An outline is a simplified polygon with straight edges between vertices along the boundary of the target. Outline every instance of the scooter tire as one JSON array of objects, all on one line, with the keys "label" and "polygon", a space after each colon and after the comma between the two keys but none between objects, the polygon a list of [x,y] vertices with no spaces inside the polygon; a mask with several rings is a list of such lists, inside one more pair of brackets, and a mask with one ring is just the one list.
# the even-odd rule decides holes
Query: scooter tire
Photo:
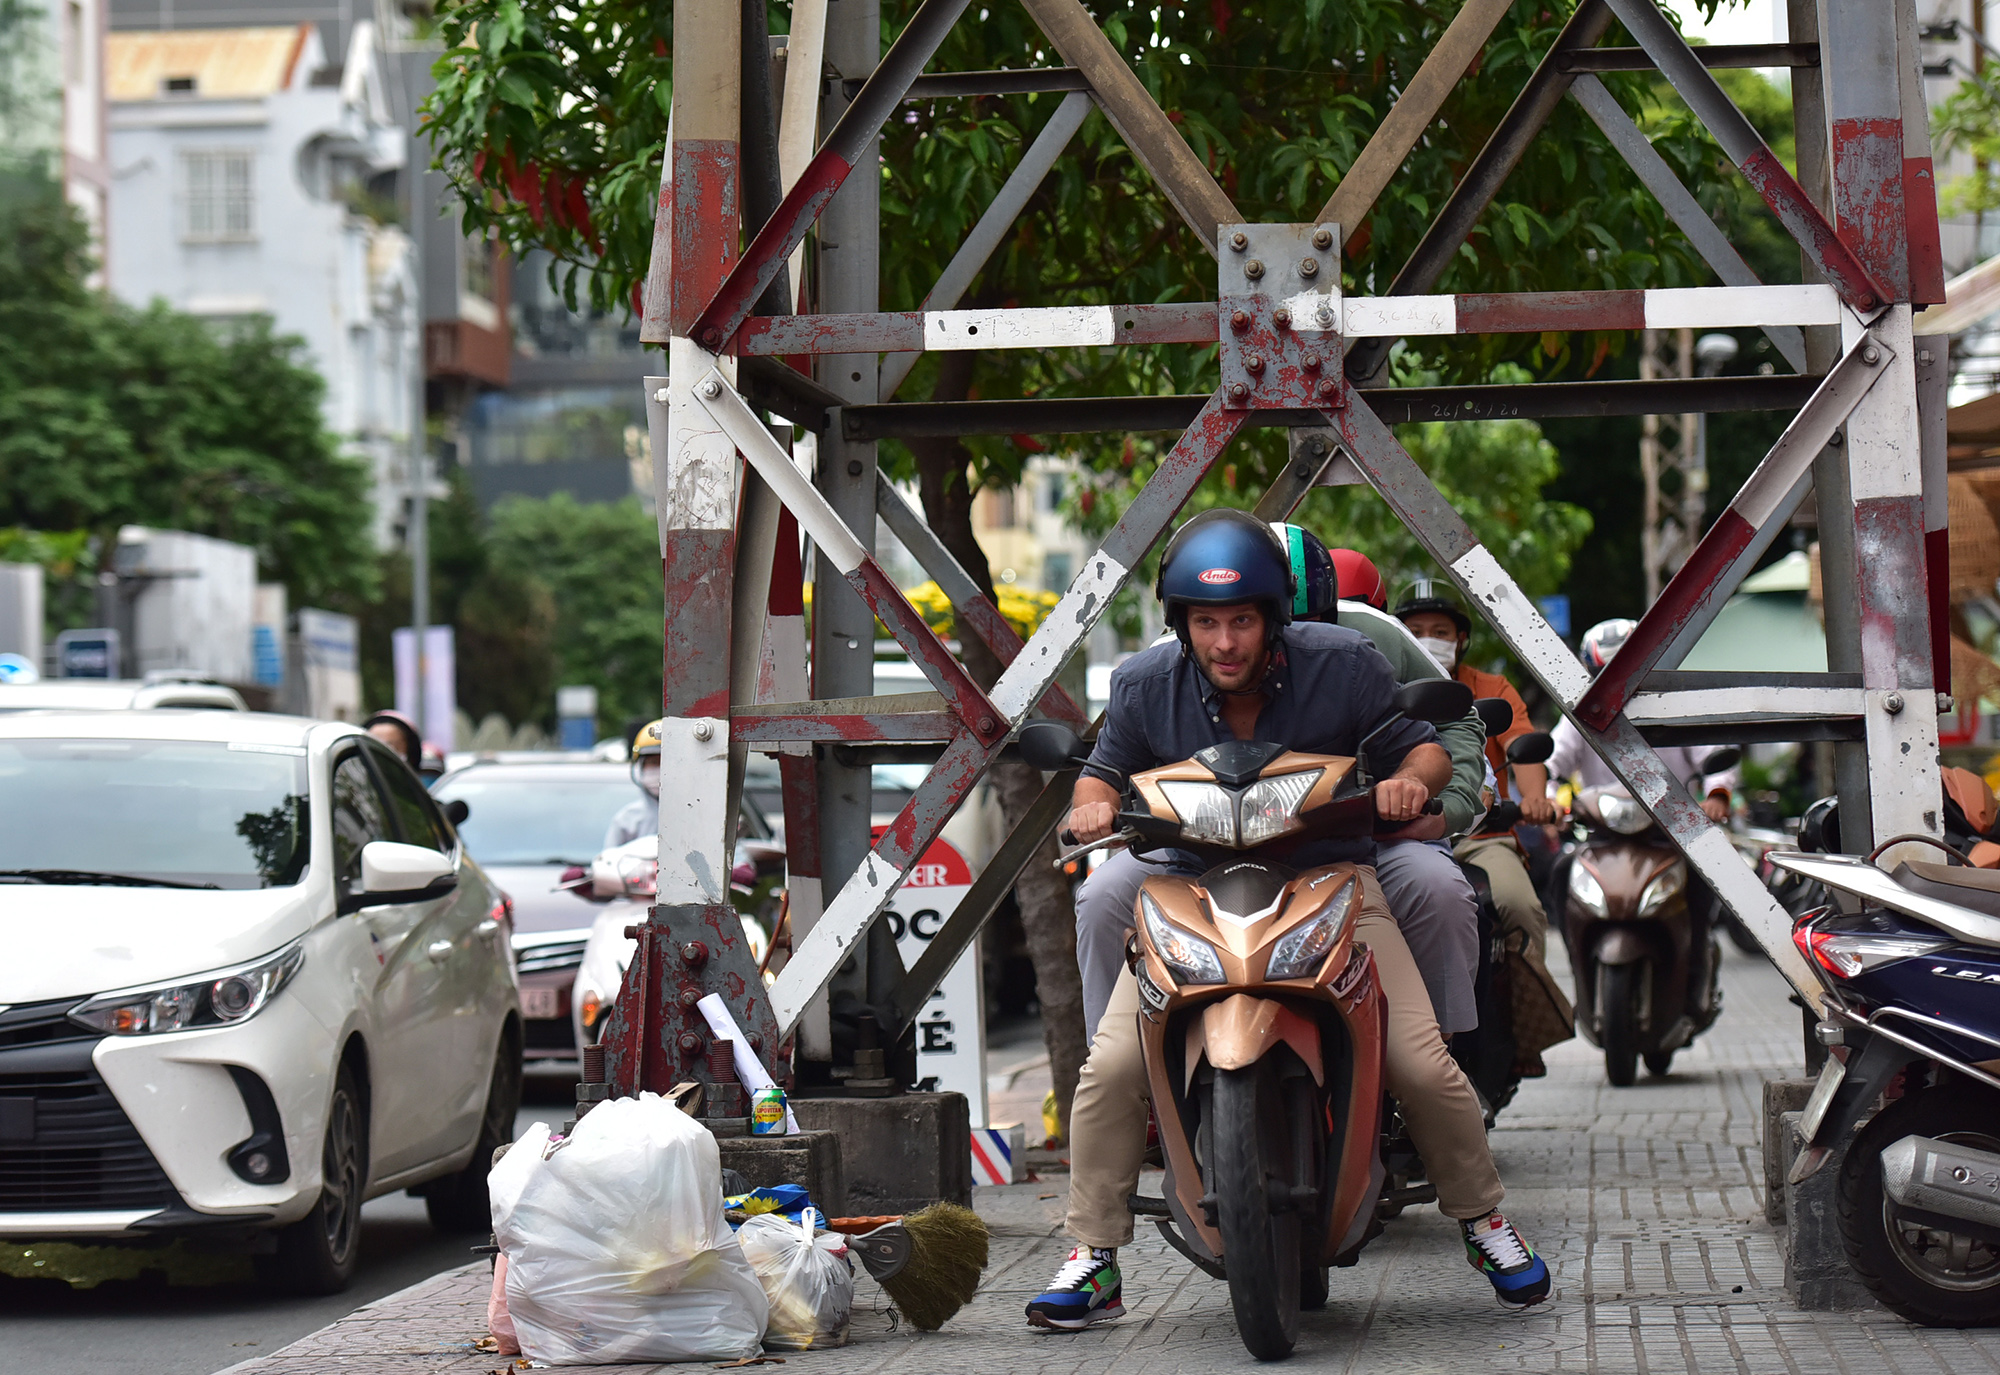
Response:
[{"label": "scooter tire", "polygon": [[1283,1130],[1275,1071],[1268,1060],[1237,1070],[1218,1070],[1214,1078],[1210,1129],[1214,1159],[1212,1178],[1231,1300],[1242,1342],[1255,1359],[1270,1361],[1289,1357],[1297,1339],[1302,1275],[1299,1216],[1294,1209],[1271,1209],[1271,1180],[1285,1181],[1287,1175],[1281,1155],[1289,1134]]},{"label": "scooter tire", "polygon": [[1846,1253],[1858,1277],[1885,1306],[1907,1319],[1926,1326],[1951,1328],[2000,1326],[2000,1245],[1899,1222],[1882,1185],[1881,1158],[1883,1150],[1911,1134],[1956,1141],[1987,1151],[2000,1150],[2000,1096],[1960,1081],[1916,1091],[1890,1104],[1854,1137],[1843,1160],[1837,1194],[1837,1220]]},{"label": "scooter tire", "polygon": [[1643,965],[1599,965],[1598,974],[1598,1011],[1601,1022],[1600,1038],[1609,1082],[1616,1087],[1632,1086],[1636,1079],[1639,1054],[1639,1031],[1637,1020],[1640,981],[1647,973]]}]

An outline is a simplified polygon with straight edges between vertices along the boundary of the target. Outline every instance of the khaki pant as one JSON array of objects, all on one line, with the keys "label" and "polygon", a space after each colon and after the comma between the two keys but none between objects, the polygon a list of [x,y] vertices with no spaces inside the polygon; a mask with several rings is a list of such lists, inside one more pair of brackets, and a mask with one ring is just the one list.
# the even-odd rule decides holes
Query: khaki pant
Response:
[{"label": "khaki pant", "polygon": [[[1413,1141],[1438,1192],[1440,1211],[1459,1219],[1479,1217],[1498,1205],[1504,1193],[1491,1157],[1476,1096],[1443,1044],[1425,984],[1383,899],[1371,868],[1363,868],[1362,902],[1355,920],[1355,938],[1371,948],[1388,1009],[1385,1071],[1388,1088],[1401,1105]],[[1125,1200],[1135,1191],[1144,1156],[1149,1098],[1137,1021],[1140,1008],[1135,977],[1122,973],[1097,1031],[1074,1098],[1070,1125],[1072,1174],[1066,1228],[1077,1241],[1096,1247],[1117,1247],[1131,1242],[1134,1224]]]},{"label": "khaki pant", "polygon": [[1544,969],[1548,919],[1516,843],[1508,836],[1493,836],[1464,841],[1455,849],[1456,858],[1481,868],[1488,880],[1502,933],[1520,933],[1524,942],[1519,948],[1538,969]]}]

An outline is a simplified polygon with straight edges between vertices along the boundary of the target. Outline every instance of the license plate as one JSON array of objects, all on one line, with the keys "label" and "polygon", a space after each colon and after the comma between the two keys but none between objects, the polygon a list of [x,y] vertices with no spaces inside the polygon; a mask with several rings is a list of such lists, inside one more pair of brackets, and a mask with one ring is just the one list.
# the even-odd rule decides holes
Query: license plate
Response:
[{"label": "license plate", "polygon": [[1807,1144],[1812,1141],[1845,1074],[1845,1065],[1838,1059],[1830,1055],[1803,1110],[1801,1118],[1801,1133]]},{"label": "license plate", "polygon": [[560,1015],[560,990],[550,987],[529,987],[520,990],[522,1016],[529,1019],[554,1019]]}]

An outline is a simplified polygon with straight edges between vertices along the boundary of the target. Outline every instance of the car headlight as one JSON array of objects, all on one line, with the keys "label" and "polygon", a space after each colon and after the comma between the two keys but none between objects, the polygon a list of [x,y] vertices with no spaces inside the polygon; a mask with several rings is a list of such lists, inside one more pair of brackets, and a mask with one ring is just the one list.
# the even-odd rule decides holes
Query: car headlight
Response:
[{"label": "car headlight", "polygon": [[1240,804],[1240,843],[1246,846],[1258,844],[1284,833],[1295,819],[1301,803],[1324,773],[1323,768],[1260,780],[1245,791]]},{"label": "car headlight", "polygon": [[1338,894],[1316,918],[1286,935],[1274,948],[1267,965],[1266,978],[1272,981],[1311,976],[1335,944],[1348,919],[1356,884],[1349,882],[1343,884]]},{"label": "car headlight", "polygon": [[1170,924],[1151,897],[1142,891],[1140,895],[1140,906],[1149,942],[1181,984],[1220,983],[1225,977],[1218,957],[1210,944]]},{"label": "car headlight", "polygon": [[1608,915],[1608,906],[1603,889],[1597,878],[1580,861],[1572,864],[1568,884],[1570,896],[1587,910],[1600,917]]},{"label": "car headlight", "polygon": [[1184,837],[1191,840],[1227,845],[1236,844],[1236,824],[1234,798],[1224,789],[1213,783],[1181,781],[1160,783],[1162,792],[1180,820],[1180,828]]},{"label": "car headlight", "polygon": [[1686,882],[1684,865],[1676,861],[1648,883],[1642,891],[1637,914],[1642,917],[1651,916],[1684,890]]},{"label": "car headlight", "polygon": [[169,986],[107,994],[84,1002],[67,1013],[70,1020],[89,1029],[113,1035],[141,1035],[239,1023],[255,1015],[293,978],[305,960],[302,944],[294,944],[254,964],[218,971]]},{"label": "car headlight", "polygon": [[1654,825],[1651,816],[1639,802],[1632,798],[1614,793],[1607,793],[1598,798],[1598,811],[1605,824],[1612,830],[1625,835],[1635,835]]}]

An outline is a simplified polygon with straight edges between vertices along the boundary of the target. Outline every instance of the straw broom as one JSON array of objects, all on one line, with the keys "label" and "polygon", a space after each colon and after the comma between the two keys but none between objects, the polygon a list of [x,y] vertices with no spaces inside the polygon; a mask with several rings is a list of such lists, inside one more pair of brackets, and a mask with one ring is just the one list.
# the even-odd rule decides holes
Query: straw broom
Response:
[{"label": "straw broom", "polygon": [[918,1330],[936,1331],[973,1297],[989,1258],[989,1232],[984,1222],[971,1209],[942,1201],[910,1215],[832,1219],[827,1227],[852,1237],[862,1263],[900,1311]]}]

